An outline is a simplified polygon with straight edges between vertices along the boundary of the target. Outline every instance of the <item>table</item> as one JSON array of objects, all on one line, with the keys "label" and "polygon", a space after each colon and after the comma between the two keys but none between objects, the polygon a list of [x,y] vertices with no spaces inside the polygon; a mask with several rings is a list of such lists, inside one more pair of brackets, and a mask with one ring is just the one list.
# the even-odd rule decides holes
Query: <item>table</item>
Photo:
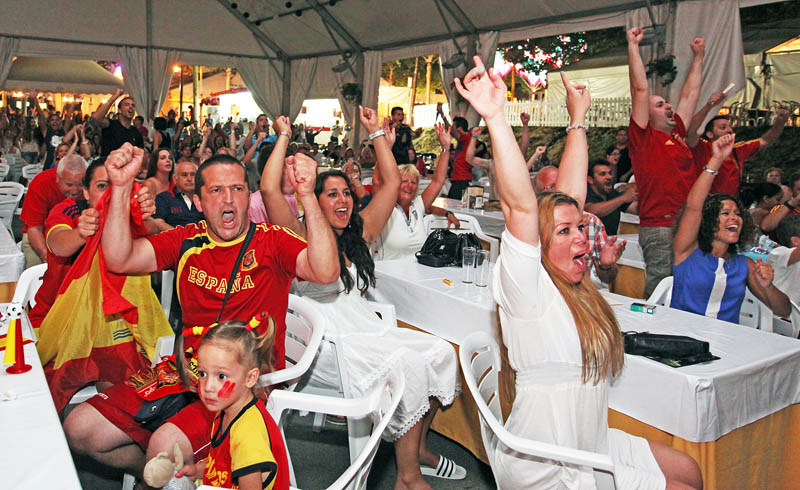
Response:
[{"label": "table", "polygon": [[[645,358],[626,355],[626,367],[621,376],[613,382],[609,393],[610,425],[680,449],[695,457],[703,471],[706,488],[781,488],[780,482],[800,482],[800,465],[793,464],[793,457],[800,449],[800,363],[800,341],[665,307],[658,307],[655,316],[629,311],[631,298],[610,295],[619,305],[613,307],[622,329],[687,335],[710,342],[712,352],[722,358],[715,362],[675,369]],[[399,321],[456,343],[474,331],[484,331],[498,339],[499,323],[492,298],[478,295],[472,303],[456,296],[458,289],[441,289],[435,281],[458,275],[456,268],[433,269],[417,264],[413,258],[376,263],[377,290],[382,300],[395,304]],[[454,405],[437,415],[432,428],[460,443],[486,461],[473,404],[462,395]],[[513,374],[504,362],[501,378],[501,400],[505,414],[513,398]]]},{"label": "table", "polygon": [[12,299],[17,280],[24,269],[25,261],[24,256],[17,246],[12,235],[4,225],[0,224],[0,301],[9,301]]},{"label": "table", "polygon": [[620,234],[638,234],[639,228],[639,216],[631,213],[622,212],[621,214],[619,227],[618,232]]},{"label": "table", "polygon": [[505,222],[502,211],[486,211],[482,209],[472,209],[465,207],[460,200],[443,197],[439,197],[434,201],[433,205],[455,213],[460,213],[475,217],[478,221],[484,233],[495,238],[499,238],[505,228]]},{"label": "table", "polygon": [[611,286],[611,291],[632,298],[643,298],[645,286],[645,264],[642,250],[639,244],[639,239],[638,234],[623,234],[617,235],[618,240],[627,240],[626,248],[617,263],[618,267],[618,273],[614,282]]},{"label": "table", "polygon": [[[16,490],[63,489],[73,489],[80,490],[81,486],[63,431],[50,394],[34,343],[28,343],[24,348],[26,362],[33,367],[28,373],[14,375],[6,373],[4,365],[0,371],[0,395],[10,391],[16,395],[16,400],[0,401],[0,473],[2,477],[2,487]],[[30,327],[27,316],[23,316],[24,332]],[[7,305],[0,304],[4,313]],[[2,334],[6,333],[7,325],[4,325]]]}]

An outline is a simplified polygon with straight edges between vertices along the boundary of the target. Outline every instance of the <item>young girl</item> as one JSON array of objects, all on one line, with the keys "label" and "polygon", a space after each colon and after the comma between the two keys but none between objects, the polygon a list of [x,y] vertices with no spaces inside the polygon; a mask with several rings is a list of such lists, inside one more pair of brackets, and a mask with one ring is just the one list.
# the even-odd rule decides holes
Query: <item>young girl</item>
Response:
[{"label": "young girl", "polygon": [[261,336],[249,325],[239,321],[228,321],[211,328],[199,343],[197,355],[198,394],[206,409],[218,412],[212,427],[209,457],[197,463],[187,465],[175,475],[177,479],[186,476],[194,480],[202,476],[204,484],[224,488],[236,488],[253,490],[268,489],[289,489],[288,465],[285,446],[279,430],[267,411],[263,401],[255,396],[253,391],[260,373],[270,371],[270,354],[274,337],[274,329],[270,328]]}]

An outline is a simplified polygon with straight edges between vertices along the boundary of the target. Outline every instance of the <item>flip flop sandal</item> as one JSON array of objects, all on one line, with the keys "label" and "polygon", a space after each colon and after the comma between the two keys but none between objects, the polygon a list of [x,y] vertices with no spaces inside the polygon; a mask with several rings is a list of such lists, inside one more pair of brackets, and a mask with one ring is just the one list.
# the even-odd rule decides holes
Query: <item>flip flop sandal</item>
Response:
[{"label": "flip flop sandal", "polygon": [[445,456],[440,456],[439,464],[434,468],[424,465],[419,466],[423,476],[431,476],[445,479],[460,480],[466,478],[466,470]]}]

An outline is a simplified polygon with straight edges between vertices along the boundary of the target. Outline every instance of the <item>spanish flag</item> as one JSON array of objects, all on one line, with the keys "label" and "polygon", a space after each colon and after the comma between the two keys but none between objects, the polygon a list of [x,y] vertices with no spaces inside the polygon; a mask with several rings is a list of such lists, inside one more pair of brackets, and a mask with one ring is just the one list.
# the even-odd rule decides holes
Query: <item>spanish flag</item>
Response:
[{"label": "spanish flag", "polygon": [[[151,287],[149,275],[139,276],[127,276],[110,273],[105,266],[100,242],[110,194],[107,190],[96,207],[100,215],[100,231],[89,239],[66,276],[53,305],[38,330],[39,340],[37,346],[55,405],[58,411],[64,408],[73,394],[87,384],[98,381],[121,383],[141,368],[149,366],[158,337],[172,336],[173,332]],[[134,237],[146,235],[137,202],[132,200],[131,227]]]}]

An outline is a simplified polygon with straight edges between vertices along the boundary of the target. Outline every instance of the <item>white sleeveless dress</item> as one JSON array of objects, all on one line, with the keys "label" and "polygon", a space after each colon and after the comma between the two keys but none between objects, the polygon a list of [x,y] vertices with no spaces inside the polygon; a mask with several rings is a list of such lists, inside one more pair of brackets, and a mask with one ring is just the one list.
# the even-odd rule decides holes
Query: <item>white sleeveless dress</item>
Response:
[{"label": "white sleeveless dress", "polygon": [[[429,397],[436,397],[443,405],[449,405],[460,392],[460,383],[456,353],[449,343],[435,336],[404,328],[383,324],[370,307],[370,302],[361,296],[357,287],[346,294],[342,283],[340,279],[336,283],[325,285],[295,281],[292,287],[293,293],[314,301],[326,320],[326,336],[334,336],[344,364],[340,370],[345,371],[350,383],[352,397],[364,396],[380,380],[384,379],[393,371],[403,372],[406,381],[405,390],[397,410],[383,435],[387,441],[394,441],[413,427],[430,408]],[[325,342],[310,370],[308,382],[311,386],[339,387],[335,353],[330,343]],[[348,271],[355,279],[357,270],[352,265]]]},{"label": "white sleeveless dress", "polygon": [[[522,242],[505,230],[502,236],[502,250],[494,271],[493,288],[500,315],[504,343],[508,350],[509,363],[516,373],[516,398],[505,426],[511,433],[529,439],[584,450],[608,454],[615,464],[616,484],[619,489],[665,489],[666,482],[646,440],[608,427],[608,380],[595,384],[582,382],[582,359],[580,343],[573,317],[566,303],[541,263],[541,249]],[[595,482],[591,469],[558,465],[522,458],[501,444],[493,456],[498,480],[502,489],[595,489]]]}]

